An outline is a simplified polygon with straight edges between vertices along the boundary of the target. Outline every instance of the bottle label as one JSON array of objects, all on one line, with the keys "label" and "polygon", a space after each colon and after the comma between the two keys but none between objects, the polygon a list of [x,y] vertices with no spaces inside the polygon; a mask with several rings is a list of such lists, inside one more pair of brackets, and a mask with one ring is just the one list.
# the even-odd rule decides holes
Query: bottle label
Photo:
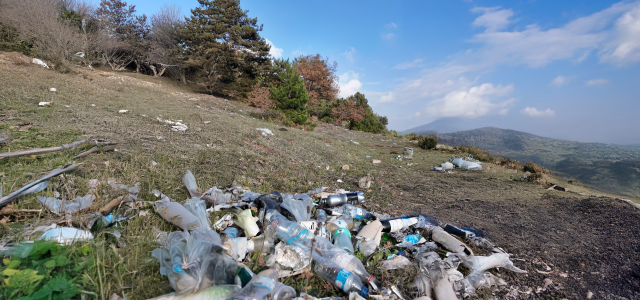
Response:
[{"label": "bottle label", "polygon": [[364,214],[364,213],[363,209],[359,208],[355,208],[357,209],[355,210],[356,214],[355,219],[361,219]]},{"label": "bottle label", "polygon": [[338,273],[335,280],[335,285],[339,288],[346,292],[344,289],[345,289],[345,284],[347,279],[351,274],[351,272],[350,272],[345,269],[341,269]]},{"label": "bottle label", "polygon": [[350,240],[351,238],[351,234],[349,230],[345,228],[340,228],[336,230],[334,234],[334,241],[338,235],[341,234],[347,235]]}]

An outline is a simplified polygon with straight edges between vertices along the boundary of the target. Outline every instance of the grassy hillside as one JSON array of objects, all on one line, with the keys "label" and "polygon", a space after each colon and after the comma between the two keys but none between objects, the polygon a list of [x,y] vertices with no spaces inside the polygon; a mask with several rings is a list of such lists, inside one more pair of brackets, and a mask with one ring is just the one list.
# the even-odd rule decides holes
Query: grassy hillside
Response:
[{"label": "grassy hillside", "polygon": [[572,179],[576,179],[604,191],[638,199],[640,195],[640,148],[597,143],[585,143],[541,137],[522,132],[490,127],[439,135],[440,142],[450,145],[470,145],[477,146],[499,155],[507,156],[522,162],[533,161],[557,172],[561,175]]},{"label": "grassy hillside", "polygon": [[[547,190],[544,186],[522,180],[522,172],[487,163],[481,173],[458,170],[452,173],[433,172],[430,168],[462,153],[420,149],[406,139],[351,131],[322,123],[312,132],[275,125],[252,117],[256,110],[241,103],[198,93],[173,81],[126,72],[116,73],[80,68],[64,74],[29,64],[29,59],[15,54],[0,52],[0,134],[10,137],[7,143],[0,144],[0,152],[61,145],[80,139],[116,143],[116,151],[101,151],[79,159],[73,156],[92,147],[88,144],[73,150],[0,160],[0,182],[6,195],[55,168],[74,162],[81,164],[78,170],[53,179],[42,195],[53,196],[57,191],[64,200],[87,194],[90,179],[100,180],[96,201],[83,216],[95,211],[124,192],[112,189],[106,182],[110,179],[129,185],[140,182],[139,207],[129,210],[123,205],[115,213],[133,217],[115,227],[93,230],[95,240],[89,244],[92,262],[77,282],[87,294],[87,299],[109,299],[113,293],[132,299],[148,299],[171,291],[167,278],[159,274],[159,264],[150,254],[158,245],[154,240],[154,227],[164,231],[180,230],[163,219],[154,211],[152,189],[158,189],[175,201],[182,202],[189,197],[181,179],[188,168],[192,171],[203,190],[213,186],[225,188],[235,183],[259,192],[303,192],[320,186],[358,190],[357,180],[370,173],[374,182],[366,192],[366,210],[396,215],[421,213],[430,214],[444,222],[482,230],[490,240],[510,253],[518,266],[529,271],[526,275],[500,271],[496,274],[521,291],[535,291],[548,278],[557,283],[536,294],[537,298],[581,298],[589,290],[601,292],[604,297],[640,298],[640,280],[633,279],[635,264],[639,261],[640,233],[635,228],[640,221],[640,213],[627,203],[603,196],[589,196],[599,192],[577,185],[566,185],[572,192]],[[37,236],[24,234],[25,229],[53,223],[83,228],[75,216],[69,221],[45,210],[40,213],[21,213],[0,215],[0,246],[23,240],[34,240]],[[376,265],[376,260],[362,257],[367,269],[378,277],[382,286],[397,285],[409,300],[415,297],[415,288],[410,287],[415,271],[397,270],[383,273]],[[280,280],[285,284],[318,297],[342,295],[316,276],[301,275]],[[41,209],[35,195],[31,194],[16,200],[13,209]],[[477,298],[503,297],[511,290],[504,288],[497,291],[481,289]],[[185,132],[177,132],[157,119],[183,122],[189,127]],[[409,161],[396,159],[404,146],[415,147],[414,158]],[[255,272],[266,268],[258,259],[246,262]],[[255,128],[270,128],[274,136],[263,136]],[[489,255],[491,250],[474,248],[476,255]],[[545,265],[553,266],[554,270],[543,274],[534,270],[545,270]],[[221,213],[211,213],[210,222],[221,218]],[[118,242],[112,234],[115,229],[123,235]],[[50,106],[38,107],[40,101],[52,102]],[[378,159],[382,162],[374,165],[371,159]],[[518,298],[528,297],[522,292]]]}]

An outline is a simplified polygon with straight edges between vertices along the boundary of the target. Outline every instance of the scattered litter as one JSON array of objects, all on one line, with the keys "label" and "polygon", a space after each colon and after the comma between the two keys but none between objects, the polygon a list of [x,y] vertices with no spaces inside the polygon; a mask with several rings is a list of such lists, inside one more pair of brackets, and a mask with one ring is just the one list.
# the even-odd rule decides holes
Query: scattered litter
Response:
[{"label": "scattered litter", "polygon": [[343,183],[344,182],[340,179],[337,179],[338,184],[339,183]]},{"label": "scattered litter", "polygon": [[129,112],[129,110],[123,109],[121,110],[119,110],[118,113],[123,114],[125,114]]},{"label": "scattered litter", "polygon": [[50,88],[49,91],[51,92],[55,92],[58,90],[55,88]]},{"label": "scattered litter", "polygon": [[[18,190],[4,197],[0,198],[0,207],[1,207],[9,203],[13,200],[25,194],[26,191],[33,191],[34,187],[41,184],[47,180],[51,178],[75,169],[80,165],[74,164],[62,169],[56,169],[52,171],[46,175],[35,181],[31,183],[26,185]],[[39,186],[43,188],[45,187]]]},{"label": "scattered litter", "polygon": [[381,160],[377,160],[376,159],[372,160],[372,162],[373,164],[377,164],[381,163]]},{"label": "scattered litter", "polygon": [[51,104],[51,102],[39,102],[38,106],[39,105],[41,107],[50,106]]},{"label": "scattered litter", "polygon": [[457,158],[454,156],[450,160],[455,166],[469,170],[475,171],[476,170],[482,170],[482,166],[480,162],[475,160],[474,160],[472,156],[470,156],[466,158]]},{"label": "scattered litter", "polygon": [[43,67],[48,68],[50,67],[43,61],[39,59],[35,58],[33,58],[32,61],[33,64],[36,64]]},{"label": "scattered litter", "polygon": [[400,255],[388,260],[383,261],[380,265],[380,269],[385,270],[401,269],[406,268],[412,266],[412,264],[410,260],[405,257]]},{"label": "scattered litter", "polygon": [[180,132],[184,132],[188,129],[187,125],[184,124],[179,121],[174,122],[174,121],[167,120],[163,120],[159,117],[155,118],[160,122],[169,125],[171,125],[171,130],[173,131]]},{"label": "scattered litter", "polygon": [[96,198],[96,195],[88,194],[83,197],[78,196],[73,200],[66,200],[59,199],[52,197],[46,197],[38,196],[37,199],[51,212],[59,215],[63,214],[70,215],[87,208],[91,206],[93,202]]},{"label": "scattered litter", "polygon": [[51,229],[46,232],[39,238],[45,240],[53,240],[61,244],[67,245],[71,245],[75,242],[80,241],[92,240],[93,236],[90,232],[74,228],[66,227],[60,227]]},{"label": "scattered litter", "polygon": [[350,166],[348,165],[343,165],[342,168],[342,170],[349,170],[350,168]]},{"label": "scattered litter", "polygon": [[256,128],[257,131],[260,131],[263,136],[274,135],[272,131],[270,129],[264,128]]},{"label": "scattered litter", "polygon": [[406,159],[411,159],[413,158],[413,154],[414,152],[413,148],[408,147],[404,147],[403,153],[403,157]]}]

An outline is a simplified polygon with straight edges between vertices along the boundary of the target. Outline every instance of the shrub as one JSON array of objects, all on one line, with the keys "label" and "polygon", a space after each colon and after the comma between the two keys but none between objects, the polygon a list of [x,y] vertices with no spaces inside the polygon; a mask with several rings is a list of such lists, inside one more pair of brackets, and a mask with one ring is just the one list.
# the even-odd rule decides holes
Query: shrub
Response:
[{"label": "shrub", "polygon": [[437,143],[438,140],[436,135],[430,135],[426,136],[423,136],[418,139],[418,146],[423,149],[433,149],[436,147]]},{"label": "shrub", "polygon": [[309,97],[305,89],[303,80],[295,69],[288,60],[280,60],[274,61],[278,81],[270,86],[271,99],[275,101],[276,107],[286,115],[289,121],[299,124],[305,124],[308,118],[307,105]]},{"label": "shrub", "polygon": [[410,133],[406,135],[403,137],[411,141],[412,140],[417,140],[422,136],[419,134],[414,133]]},{"label": "shrub", "polygon": [[274,102],[270,99],[269,100],[270,95],[269,88],[265,87],[262,87],[260,83],[256,83],[253,87],[252,91],[247,99],[247,103],[252,106],[259,108],[264,112],[271,108],[274,108],[275,106]]},{"label": "shrub", "polygon": [[471,155],[476,159],[483,162],[490,162],[495,161],[498,159],[494,156],[490,155],[487,151],[483,150],[476,146],[459,146],[461,147],[457,147],[459,151],[467,153]]}]

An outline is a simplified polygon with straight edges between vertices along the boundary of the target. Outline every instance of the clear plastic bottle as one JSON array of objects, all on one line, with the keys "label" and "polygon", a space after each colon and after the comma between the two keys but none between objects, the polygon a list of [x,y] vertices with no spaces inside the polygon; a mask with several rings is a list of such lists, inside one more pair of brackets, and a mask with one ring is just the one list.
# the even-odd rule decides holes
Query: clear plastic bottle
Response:
[{"label": "clear plastic bottle", "polygon": [[314,251],[313,255],[313,259],[317,261],[329,260],[331,261],[340,267],[345,269],[355,274],[360,278],[362,282],[369,282],[374,289],[378,288],[374,285],[375,278],[367,272],[364,266],[360,260],[354,256],[330,243],[325,240],[317,239],[316,240],[315,248],[320,251]]},{"label": "clear plastic bottle", "polygon": [[316,212],[316,217],[317,221],[318,221],[324,224],[325,223],[326,223],[327,216],[325,211],[322,209],[318,209]]},{"label": "clear plastic bottle", "polygon": [[371,214],[365,210],[361,208],[359,208],[350,204],[345,204],[335,211],[340,214],[349,216],[355,220],[364,220],[369,219],[371,218]]},{"label": "clear plastic bottle", "polygon": [[303,247],[310,248],[313,237],[313,233],[298,223],[290,221],[275,210],[271,210],[266,213],[269,214],[270,225],[279,239],[283,241],[287,244],[294,243]]},{"label": "clear plastic bottle", "polygon": [[331,282],[343,291],[348,294],[352,292],[356,292],[364,298],[368,298],[368,288],[362,284],[362,282],[359,277],[334,263],[328,260],[321,261],[318,261],[314,270],[317,275],[330,282]]},{"label": "clear plastic bottle", "polygon": [[353,245],[351,239],[351,235],[350,231],[346,228],[340,228],[335,231],[335,232],[333,236],[333,243],[338,247],[352,254],[354,253],[354,250]]},{"label": "clear plastic bottle", "polygon": [[267,298],[275,288],[278,281],[278,272],[275,268],[270,268],[259,273],[240,291],[241,292],[232,299],[237,300],[262,300]]}]

